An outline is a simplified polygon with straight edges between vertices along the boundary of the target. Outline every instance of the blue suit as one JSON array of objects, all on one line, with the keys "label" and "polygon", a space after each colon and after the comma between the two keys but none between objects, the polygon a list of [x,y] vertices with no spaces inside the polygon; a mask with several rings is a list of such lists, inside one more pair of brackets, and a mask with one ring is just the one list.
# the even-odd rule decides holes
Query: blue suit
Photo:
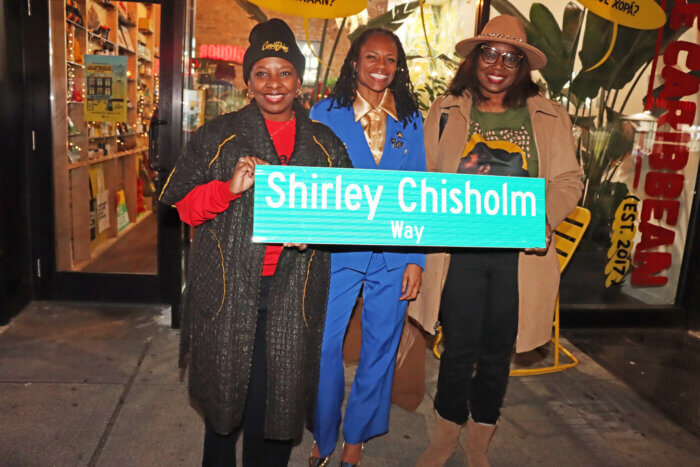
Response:
[{"label": "blue suit", "polygon": [[[400,301],[402,277],[407,264],[416,264],[424,268],[425,255],[415,250],[351,248],[331,255],[331,276],[326,320],[322,348],[318,398],[315,416],[314,437],[323,458],[334,450],[339,434],[342,401],[344,396],[344,373],[342,357],[342,344],[353,307],[363,283],[362,344],[360,361],[348,400],[344,425],[344,437],[347,443],[357,444],[388,431],[389,410],[396,352],[400,338],[407,302]],[[354,168],[394,170],[425,171],[426,165],[422,123],[421,117],[417,113],[405,126],[387,114],[385,144],[380,163],[376,164],[360,123],[355,121],[353,107],[329,109],[331,102],[326,98],[311,109],[310,118],[328,125],[345,144]]]}]

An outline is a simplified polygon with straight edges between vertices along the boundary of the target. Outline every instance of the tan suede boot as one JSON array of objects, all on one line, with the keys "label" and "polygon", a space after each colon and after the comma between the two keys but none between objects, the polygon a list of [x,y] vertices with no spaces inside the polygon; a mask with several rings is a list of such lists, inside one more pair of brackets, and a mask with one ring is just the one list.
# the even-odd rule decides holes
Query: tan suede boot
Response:
[{"label": "tan suede boot", "polygon": [[468,467],[490,467],[487,453],[491,439],[496,429],[496,425],[488,425],[475,422],[470,418],[467,424],[467,432],[464,447],[465,456]]},{"label": "tan suede boot", "polygon": [[462,426],[448,420],[444,419],[435,411],[434,414],[435,427],[432,442],[428,448],[417,461],[416,467],[442,467],[455,451],[457,446]]}]

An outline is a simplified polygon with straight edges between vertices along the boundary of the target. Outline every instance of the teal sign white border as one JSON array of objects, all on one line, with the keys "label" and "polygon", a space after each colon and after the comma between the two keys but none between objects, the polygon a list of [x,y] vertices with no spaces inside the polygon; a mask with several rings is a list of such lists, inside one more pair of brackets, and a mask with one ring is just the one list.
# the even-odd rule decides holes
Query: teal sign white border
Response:
[{"label": "teal sign white border", "polygon": [[292,243],[360,245],[529,248],[544,247],[546,230],[544,180],[539,178],[510,177],[422,172],[287,166],[258,165],[255,172],[253,241],[259,243]]}]

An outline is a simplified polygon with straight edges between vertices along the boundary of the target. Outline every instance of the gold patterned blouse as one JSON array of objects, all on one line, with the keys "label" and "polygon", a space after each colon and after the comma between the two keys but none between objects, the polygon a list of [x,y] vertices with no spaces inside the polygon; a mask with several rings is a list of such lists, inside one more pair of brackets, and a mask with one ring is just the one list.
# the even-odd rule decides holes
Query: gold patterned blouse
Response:
[{"label": "gold patterned blouse", "polygon": [[386,138],[386,115],[391,116],[394,120],[398,121],[395,104],[392,92],[387,88],[383,95],[379,106],[374,107],[357,92],[353,105],[355,122],[360,121],[364,134],[369,146],[376,164],[380,163]]}]

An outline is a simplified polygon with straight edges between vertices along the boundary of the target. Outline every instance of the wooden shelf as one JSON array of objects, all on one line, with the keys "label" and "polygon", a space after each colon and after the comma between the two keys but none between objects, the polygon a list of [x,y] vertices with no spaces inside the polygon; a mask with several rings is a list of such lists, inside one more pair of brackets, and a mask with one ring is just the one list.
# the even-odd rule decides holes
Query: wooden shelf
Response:
[{"label": "wooden shelf", "polygon": [[132,222],[117,234],[117,236],[108,239],[92,250],[90,259],[75,264],[75,269],[80,271],[87,267],[90,263],[99,257],[103,253],[109,249],[114,243],[127,233],[133,229],[139,224],[153,214],[153,211],[146,211],[146,212],[139,214],[134,222]]},{"label": "wooden shelf", "polygon": [[88,35],[90,40],[97,42],[101,44],[107,44],[113,46],[111,47],[116,47],[117,45],[113,42],[107,39],[105,39],[100,35],[96,34],[92,32],[88,31]]},{"label": "wooden shelf", "polygon": [[97,136],[90,136],[89,139],[90,141],[104,139],[116,138],[118,136],[115,134],[111,135]]},{"label": "wooden shelf", "polygon": [[121,152],[119,152],[106,156],[98,157],[77,162],[68,164],[68,169],[72,170],[91,165],[97,164],[115,159],[117,159],[136,154],[148,151],[148,147],[143,147]]},{"label": "wooden shelf", "polygon": [[[69,75],[73,75],[77,89],[82,89],[88,74],[86,64],[77,62],[66,48],[66,39],[70,30],[84,53],[118,56],[125,62],[128,75],[124,99],[127,103],[125,123],[132,129],[142,117],[137,103],[144,94],[157,95],[151,73],[155,57],[159,51],[161,5],[144,1],[106,4],[104,0],[78,0],[77,5],[86,21],[90,10],[96,11],[100,25],[109,30],[100,29],[92,30],[67,18],[64,6],[49,9],[50,43],[53,60],[51,71],[51,92],[55,98],[51,104],[53,147],[52,151],[55,219],[56,267],[58,271],[77,271],[82,269],[138,223],[147,217],[136,212],[138,201],[139,160],[144,160],[148,151],[148,133],[139,132],[88,137],[88,129],[92,123],[87,121],[85,95],[81,101],[72,101],[72,88],[67,87]],[[91,240],[90,223],[90,184],[97,171],[105,184],[93,188],[108,191],[108,212],[111,226]],[[129,218],[134,222],[119,233],[117,226],[116,192],[123,192]],[[108,155],[100,157],[94,148],[104,142],[111,150]],[[143,114],[151,115],[154,105],[143,106]],[[139,146],[129,150],[122,149],[130,146]],[[95,157],[88,160],[88,152]]]},{"label": "wooden shelf", "polygon": [[74,26],[75,27],[84,31],[86,31],[86,27],[68,19],[66,19],[66,23],[67,23]]}]

